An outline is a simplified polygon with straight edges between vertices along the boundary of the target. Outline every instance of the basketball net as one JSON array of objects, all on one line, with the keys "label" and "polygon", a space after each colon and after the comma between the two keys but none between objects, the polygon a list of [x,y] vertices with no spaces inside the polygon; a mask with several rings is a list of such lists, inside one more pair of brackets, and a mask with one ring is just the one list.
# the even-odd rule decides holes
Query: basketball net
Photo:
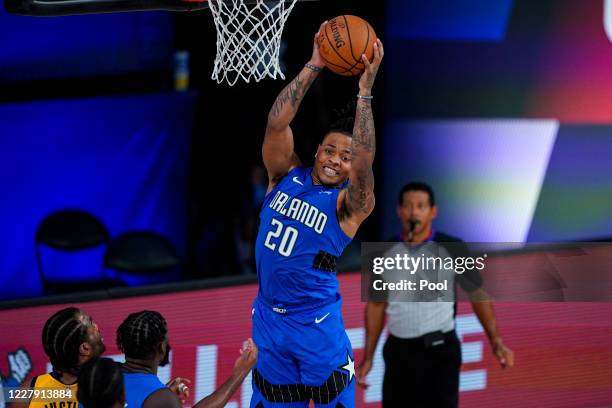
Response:
[{"label": "basketball net", "polygon": [[209,7],[213,16],[217,32],[217,52],[212,79],[220,83],[224,82],[232,86],[240,79],[248,83],[252,79],[258,82],[265,77],[286,79],[279,66],[279,54],[282,34],[285,23],[297,0],[256,0],[246,4],[248,0],[209,0]]}]

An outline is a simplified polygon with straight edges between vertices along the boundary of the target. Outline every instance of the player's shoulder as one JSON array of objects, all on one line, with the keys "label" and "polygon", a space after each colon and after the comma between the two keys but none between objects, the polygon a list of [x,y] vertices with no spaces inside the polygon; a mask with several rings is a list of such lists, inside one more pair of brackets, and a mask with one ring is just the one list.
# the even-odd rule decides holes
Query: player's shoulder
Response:
[{"label": "player's shoulder", "polygon": [[63,385],[71,385],[69,384],[64,384],[61,380],[61,375],[56,371],[51,371],[51,372],[39,375],[33,377],[30,383],[30,387],[33,388],[37,387],[44,388],[57,386],[58,384]]},{"label": "player's shoulder", "polygon": [[288,174],[288,175],[302,177],[300,178],[305,178],[310,175],[310,173],[312,169],[312,167],[301,165],[297,166],[291,170]]},{"label": "player's shoulder", "polygon": [[279,184],[288,181],[293,182],[298,181],[303,183],[309,175],[309,168],[305,166],[300,165],[293,168],[284,176],[279,180]]},{"label": "player's shoulder", "polygon": [[307,173],[307,169],[303,166],[296,166],[287,173],[273,182],[270,183],[269,188],[265,196],[266,200],[271,199],[274,195],[281,188],[285,188],[289,187],[292,183],[297,183],[301,185],[305,185],[305,181]]}]

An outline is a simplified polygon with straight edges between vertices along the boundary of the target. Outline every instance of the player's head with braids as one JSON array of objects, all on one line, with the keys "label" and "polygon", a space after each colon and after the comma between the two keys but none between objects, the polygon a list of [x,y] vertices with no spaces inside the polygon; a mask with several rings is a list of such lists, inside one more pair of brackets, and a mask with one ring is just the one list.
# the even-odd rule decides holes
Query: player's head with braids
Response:
[{"label": "player's head with braids", "polygon": [[77,373],[81,365],[93,358],[97,357],[103,353],[105,349],[100,333],[96,324],[92,322],[91,318],[80,309],[74,307],[70,307],[58,311],[47,320],[42,331],[42,339],[43,347],[55,371]]},{"label": "player's head with braids", "polygon": [[343,109],[336,112],[336,120],[332,123],[323,139],[318,147],[314,165],[314,175],[322,184],[335,186],[340,185],[347,179],[351,168],[351,162],[352,158],[351,151],[354,122],[355,104],[352,102]]},{"label": "player's head with braids", "polygon": [[125,401],[125,392],[123,376],[119,364],[108,358],[94,359],[84,364],[79,372],[77,398],[80,404],[85,408],[119,408],[124,407]]},{"label": "player's head with braids", "polygon": [[162,366],[168,363],[170,348],[168,341],[166,321],[158,311],[144,311],[130,314],[121,324],[117,330],[117,345],[120,351],[124,353],[127,360],[146,360]]}]

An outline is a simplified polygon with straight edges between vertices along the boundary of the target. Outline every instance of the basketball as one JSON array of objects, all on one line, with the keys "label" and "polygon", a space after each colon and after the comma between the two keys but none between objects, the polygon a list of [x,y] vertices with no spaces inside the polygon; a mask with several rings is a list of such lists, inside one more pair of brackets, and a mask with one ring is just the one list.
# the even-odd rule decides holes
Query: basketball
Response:
[{"label": "basketball", "polygon": [[360,74],[364,71],[365,67],[361,59],[361,55],[365,54],[369,61],[372,61],[373,55],[373,45],[377,38],[376,33],[368,22],[359,17],[351,15],[343,15],[331,19],[325,27],[324,32],[318,37],[319,52],[327,67],[335,73],[345,76],[352,76]]}]

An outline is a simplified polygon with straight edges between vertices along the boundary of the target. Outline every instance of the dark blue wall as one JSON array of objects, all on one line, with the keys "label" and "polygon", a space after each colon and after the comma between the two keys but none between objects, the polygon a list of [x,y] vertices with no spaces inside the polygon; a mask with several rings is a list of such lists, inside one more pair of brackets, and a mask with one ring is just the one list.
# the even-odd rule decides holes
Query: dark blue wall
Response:
[{"label": "dark blue wall", "polygon": [[[114,236],[130,230],[152,230],[170,238],[182,253],[185,249],[185,228],[187,168],[195,104],[195,94],[168,93],[137,96],[96,98],[80,100],[61,100],[0,105],[0,294],[0,299],[41,295],[41,286],[35,260],[34,243],[36,231],[40,223],[49,213],[66,208],[84,209],[98,217]],[[82,272],[84,277],[98,273],[88,266]]]}]

